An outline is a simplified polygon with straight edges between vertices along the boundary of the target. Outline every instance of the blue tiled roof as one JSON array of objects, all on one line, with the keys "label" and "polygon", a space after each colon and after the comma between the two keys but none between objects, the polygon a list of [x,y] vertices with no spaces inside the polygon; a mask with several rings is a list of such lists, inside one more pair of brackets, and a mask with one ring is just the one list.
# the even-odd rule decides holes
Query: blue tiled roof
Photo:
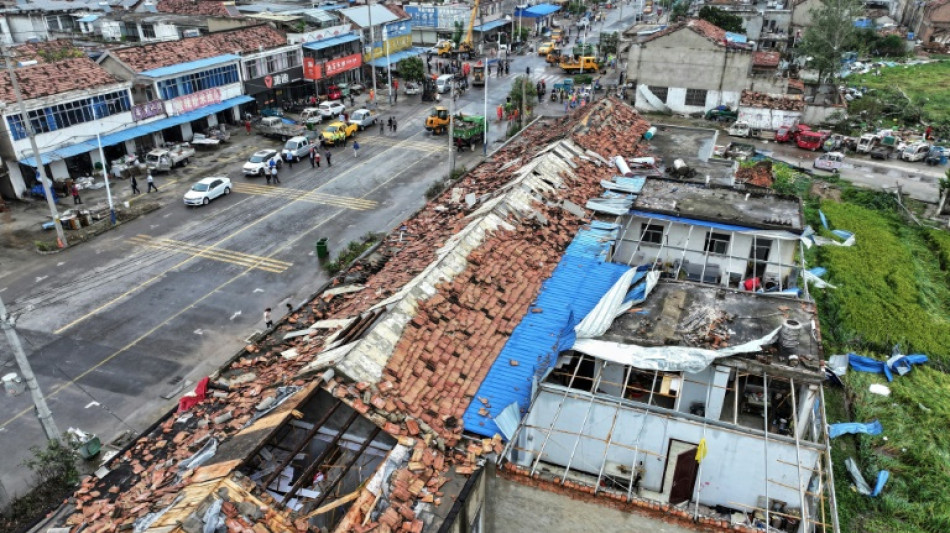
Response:
[{"label": "blue tiled roof", "polygon": [[[570,332],[630,266],[605,262],[606,255],[619,230],[616,225],[596,223],[577,234],[549,279],[544,282],[540,292],[532,307],[541,312],[528,312],[516,328],[493,364],[463,416],[465,430],[488,437],[500,432],[493,419],[510,404],[517,401],[522,417],[528,408],[533,378],[540,378],[556,360],[560,345],[564,345],[563,333]],[[477,412],[484,407],[491,413],[486,417]],[[487,399],[490,407],[485,406],[479,399]]]}]

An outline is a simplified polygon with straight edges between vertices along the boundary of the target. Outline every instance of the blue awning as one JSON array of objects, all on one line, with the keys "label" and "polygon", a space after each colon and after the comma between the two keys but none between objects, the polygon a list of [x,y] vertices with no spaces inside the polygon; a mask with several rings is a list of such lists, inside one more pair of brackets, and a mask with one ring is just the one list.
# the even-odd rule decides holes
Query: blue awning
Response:
[{"label": "blue awning", "polygon": [[420,47],[414,47],[409,49],[390,54],[388,57],[383,57],[373,60],[370,64],[374,67],[388,67],[390,63],[394,64],[404,59],[420,55],[426,53],[427,49]]},{"label": "blue awning", "polygon": [[[254,100],[251,96],[243,95],[178,115],[142,124],[103,136],[98,140],[94,137],[79,143],[40,154],[43,164],[48,164],[53,161],[60,160],[98,149],[98,144],[101,140],[102,146],[109,146],[146,135],[212,115],[219,112]],[[31,167],[35,165],[35,160],[32,156],[18,161]]]},{"label": "blue awning", "polygon": [[485,32],[493,30],[508,24],[511,22],[503,19],[499,19],[497,20],[488,22],[484,24],[473,27],[473,31],[481,32]]},{"label": "blue awning", "polygon": [[324,49],[354,41],[359,40],[359,36],[351,33],[351,34],[342,35],[330,38],[304,44],[303,48],[316,51]]},{"label": "blue awning", "polygon": [[239,60],[240,56],[233,54],[226,54],[218,56],[212,57],[148,70],[141,72],[139,75],[154,78],[163,77],[208,67],[220,64]]},{"label": "blue awning", "polygon": [[526,18],[540,18],[548,16],[556,12],[561,9],[560,6],[549,4],[539,4],[523,10],[516,10],[515,15]]}]

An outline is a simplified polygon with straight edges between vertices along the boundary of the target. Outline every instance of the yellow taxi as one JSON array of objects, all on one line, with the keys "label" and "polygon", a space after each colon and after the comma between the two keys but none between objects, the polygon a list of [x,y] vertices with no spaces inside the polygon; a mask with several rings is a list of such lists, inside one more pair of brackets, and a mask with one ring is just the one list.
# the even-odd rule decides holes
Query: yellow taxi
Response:
[{"label": "yellow taxi", "polygon": [[555,46],[555,42],[546,42],[541,44],[538,48],[538,52],[539,56],[547,56]]},{"label": "yellow taxi", "polygon": [[324,128],[322,132],[322,136],[326,145],[335,145],[343,142],[344,136],[347,138],[352,136],[356,131],[358,127],[356,124],[346,124],[340,121],[334,121]]}]

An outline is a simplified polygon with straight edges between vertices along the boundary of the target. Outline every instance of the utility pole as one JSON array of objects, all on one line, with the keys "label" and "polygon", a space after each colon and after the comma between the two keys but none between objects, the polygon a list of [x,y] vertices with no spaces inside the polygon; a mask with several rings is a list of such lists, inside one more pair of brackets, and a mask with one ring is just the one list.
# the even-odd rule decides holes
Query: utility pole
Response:
[{"label": "utility pole", "polygon": [[383,24],[382,31],[383,41],[387,62],[388,91],[389,98],[387,99],[390,106],[394,105],[394,89],[392,79],[392,73],[388,40],[388,28]]},{"label": "utility pole", "polygon": [[449,115],[448,142],[449,146],[448,173],[448,177],[450,180],[454,171],[455,161],[454,130],[455,95],[455,86],[456,82],[454,78],[450,84],[450,100]]},{"label": "utility pole", "polygon": [[530,67],[526,67],[526,75],[523,77],[522,82],[521,116],[520,118],[519,131],[523,130],[525,124],[526,96],[526,84],[530,74]]},{"label": "utility pole", "polygon": [[375,45],[374,37],[371,10],[372,2],[371,0],[367,0],[367,7],[368,19],[370,34],[370,55],[371,59],[370,64],[370,71],[372,80],[374,107],[378,107],[378,93],[375,68],[372,63],[375,56],[374,49],[374,43]]},{"label": "utility pole", "polygon": [[14,319],[7,312],[2,300],[0,298],[0,325],[3,329],[20,371],[30,391],[39,421],[49,441],[59,440],[60,434],[40,389],[14,327]]},{"label": "utility pole", "polygon": [[7,49],[4,57],[12,88],[19,107],[21,121],[24,129],[28,136],[35,160],[36,173],[42,183],[46,199],[53,218],[59,248],[64,248],[68,246],[63,230],[62,225],[52,192],[53,180],[46,175],[46,170],[42,162],[41,155],[36,142],[34,133],[13,67],[13,58]]},{"label": "utility pole", "polygon": [[[488,114],[488,86],[490,77],[488,74],[488,60],[486,57],[484,64],[483,74],[484,86],[484,102],[483,106],[484,120],[483,143],[483,155],[487,156],[488,134],[489,124],[490,122]],[[938,209],[938,214],[941,212]]]}]

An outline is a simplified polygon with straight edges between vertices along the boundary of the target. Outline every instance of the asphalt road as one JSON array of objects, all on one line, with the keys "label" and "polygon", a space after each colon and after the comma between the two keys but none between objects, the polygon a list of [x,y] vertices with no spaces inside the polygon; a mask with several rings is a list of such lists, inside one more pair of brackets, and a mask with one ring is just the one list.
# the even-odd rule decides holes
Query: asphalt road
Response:
[{"label": "asphalt road", "polygon": [[[433,105],[402,95],[397,105],[382,112],[399,118],[399,133],[380,136],[376,127],[359,134],[360,157],[354,157],[351,147],[333,149],[333,166],[312,170],[307,162],[281,170],[282,185],[268,187],[261,178],[245,178],[239,170],[244,159],[256,148],[279,146],[275,141],[241,139],[246,146],[198,156],[192,166],[231,177],[234,192],[201,208],[186,208],[180,199],[192,180],[173,175],[158,177],[163,207],[86,243],[55,255],[41,257],[0,281],[0,292],[17,321],[17,330],[61,432],[72,426],[98,435],[107,443],[126,430],[136,435],[148,427],[202,377],[214,371],[246,343],[247,338],[263,329],[262,311],[269,306],[279,318],[288,304],[301,305],[327,278],[315,258],[315,240],[326,236],[332,255],[368,232],[387,232],[424,204],[427,187],[447,174],[448,140],[424,132],[424,119]],[[3,398],[0,413],[0,477],[10,495],[21,493],[30,485],[29,471],[21,466],[31,447],[45,441],[28,394]],[[510,75],[488,82],[489,151],[503,142],[506,124],[494,120],[496,105],[505,101],[514,78],[530,66],[534,83],[544,78],[549,88],[565,75],[535,54],[511,57]],[[486,90],[474,87],[458,98],[455,109],[472,114],[483,113]],[[459,153],[455,163],[472,168],[482,157],[481,145],[475,152]],[[562,105],[542,102],[534,114],[557,115],[564,113]],[[604,24],[607,29],[620,29],[615,9]],[[3,373],[15,371],[7,354],[2,354]],[[627,6],[625,20],[633,20],[633,9]],[[598,23],[591,34],[601,31]]]}]

